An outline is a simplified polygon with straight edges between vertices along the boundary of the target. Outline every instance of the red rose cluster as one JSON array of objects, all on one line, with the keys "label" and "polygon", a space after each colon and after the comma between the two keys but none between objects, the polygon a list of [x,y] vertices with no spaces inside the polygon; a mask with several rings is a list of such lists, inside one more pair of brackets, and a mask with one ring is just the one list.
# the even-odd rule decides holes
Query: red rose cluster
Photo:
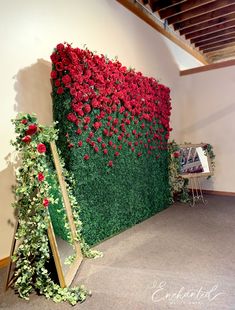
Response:
[{"label": "red rose cluster", "polygon": [[[51,75],[54,91],[58,95],[69,93],[71,98],[71,109],[67,116],[67,120],[74,123],[76,133],[79,136],[76,144],[72,143],[67,136],[68,145],[70,148],[76,145],[81,149],[85,142],[90,145],[94,153],[100,152],[106,156],[110,153],[116,158],[118,158],[122,149],[123,144],[126,144],[135,155],[138,158],[145,154],[159,158],[156,154],[156,149],[163,150],[167,150],[167,142],[171,129],[169,123],[171,111],[170,92],[169,88],[158,83],[156,79],[143,76],[142,73],[129,70],[118,61],[113,61],[109,60],[103,55],[99,56],[86,49],[73,48],[68,44],[58,44],[51,57],[53,68]],[[91,154],[83,154],[85,160],[89,160]],[[111,167],[114,162],[108,160],[107,165]]]},{"label": "red rose cluster", "polygon": [[[31,136],[35,134],[36,133],[38,129],[36,124],[30,124],[25,131],[25,135],[22,139],[22,142],[26,143],[30,143],[32,139],[31,140]],[[28,123],[27,119],[22,119],[21,123],[25,125]]]}]

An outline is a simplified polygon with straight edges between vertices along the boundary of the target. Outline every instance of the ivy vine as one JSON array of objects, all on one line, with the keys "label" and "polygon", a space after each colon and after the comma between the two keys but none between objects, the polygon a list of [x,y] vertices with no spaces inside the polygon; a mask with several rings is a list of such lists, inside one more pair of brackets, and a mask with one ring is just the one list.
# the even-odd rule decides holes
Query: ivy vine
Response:
[{"label": "ivy vine", "polygon": [[[51,279],[50,273],[46,266],[50,257],[50,250],[47,232],[50,219],[49,208],[50,204],[56,204],[58,199],[51,195],[51,184],[49,181],[50,170],[48,164],[49,143],[56,140],[57,136],[57,132],[53,126],[43,126],[38,124],[35,115],[25,114],[20,114],[17,118],[12,121],[15,126],[16,140],[11,142],[20,155],[21,165],[16,172],[16,178],[17,184],[15,190],[16,199],[12,206],[16,209],[19,225],[15,238],[19,240],[19,244],[12,257],[13,262],[15,262],[15,276],[14,288],[23,299],[29,299],[30,293],[34,290],[42,294],[56,302],[67,301],[74,306],[79,301],[84,301],[89,293],[83,285],[72,288],[62,288]],[[63,167],[63,172],[67,186],[70,201],[76,227],[76,236],[81,245],[81,249],[84,257],[96,258],[102,256],[101,252],[92,250],[85,242],[82,236],[82,224],[79,218],[79,207],[75,198],[72,193],[73,179]],[[72,257],[69,257],[68,262],[72,262]]]}]

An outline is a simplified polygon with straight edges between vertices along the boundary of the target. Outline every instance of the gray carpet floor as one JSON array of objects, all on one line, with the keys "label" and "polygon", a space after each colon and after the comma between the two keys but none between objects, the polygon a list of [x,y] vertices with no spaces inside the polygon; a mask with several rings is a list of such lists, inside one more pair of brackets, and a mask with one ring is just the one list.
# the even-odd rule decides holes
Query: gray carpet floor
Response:
[{"label": "gray carpet floor", "polygon": [[[235,310],[235,245],[234,241],[235,229],[235,197],[207,196],[208,206],[198,205],[192,208],[184,204],[176,204],[128,230],[100,244],[97,248],[103,251],[105,257],[95,260],[84,260],[74,280],[74,284],[83,284],[92,291],[92,295],[84,303],[75,305],[73,309],[106,310],[112,309],[119,310],[128,310],[185,309],[190,310],[196,309]],[[2,288],[5,270],[0,269],[0,309],[24,310],[31,309],[72,309],[68,303],[57,304],[33,293],[28,301],[21,300],[11,289],[4,293]]]}]

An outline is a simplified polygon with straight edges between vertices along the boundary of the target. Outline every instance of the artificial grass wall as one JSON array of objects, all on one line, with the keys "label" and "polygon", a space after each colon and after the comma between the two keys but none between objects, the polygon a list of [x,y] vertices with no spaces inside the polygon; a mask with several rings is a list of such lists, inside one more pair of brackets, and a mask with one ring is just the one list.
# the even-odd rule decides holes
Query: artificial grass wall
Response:
[{"label": "artificial grass wall", "polygon": [[54,118],[58,122],[59,136],[57,144],[69,172],[73,173],[76,181],[74,193],[81,208],[80,216],[83,223],[83,234],[86,241],[92,245],[145,219],[167,207],[169,202],[168,163],[167,142],[170,129],[169,122],[171,106],[168,88],[160,84],[153,78],[144,77],[141,73],[125,67],[117,60],[112,61],[103,56],[94,54],[87,49],[73,48],[69,45],[58,44],[51,56],[52,64],[52,91]]}]

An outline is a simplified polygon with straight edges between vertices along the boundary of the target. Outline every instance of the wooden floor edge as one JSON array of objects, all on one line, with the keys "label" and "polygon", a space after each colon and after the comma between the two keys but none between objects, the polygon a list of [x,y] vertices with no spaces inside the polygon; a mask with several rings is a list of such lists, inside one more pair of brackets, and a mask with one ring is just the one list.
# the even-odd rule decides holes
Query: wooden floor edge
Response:
[{"label": "wooden floor edge", "polygon": [[[235,192],[220,191],[212,190],[208,190],[202,189],[203,194],[214,195],[220,196],[224,196],[235,197]],[[191,193],[191,188],[189,188],[189,189]],[[198,191],[200,190],[198,189],[197,189]]]},{"label": "wooden floor edge", "polygon": [[10,258],[11,257],[6,257],[2,259],[0,259],[0,268],[4,268],[5,267],[9,264]]}]

